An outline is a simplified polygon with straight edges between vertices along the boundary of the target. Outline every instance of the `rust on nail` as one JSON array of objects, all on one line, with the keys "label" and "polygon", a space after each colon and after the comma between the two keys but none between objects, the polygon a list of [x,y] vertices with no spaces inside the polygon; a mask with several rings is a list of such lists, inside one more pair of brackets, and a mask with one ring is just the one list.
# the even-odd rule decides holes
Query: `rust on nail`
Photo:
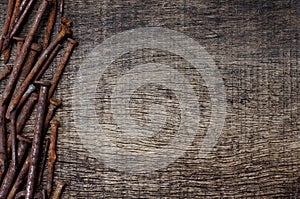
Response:
[{"label": "rust on nail", "polygon": [[5,116],[7,107],[8,106],[4,105],[0,107],[0,180],[1,180],[6,168],[7,164],[7,159],[6,144],[7,146],[6,139],[6,127]]},{"label": "rust on nail", "polygon": [[63,46],[60,44],[59,43],[51,53],[49,57],[48,57],[46,61],[43,65],[38,74],[36,75],[35,80],[36,81],[40,79],[41,79],[41,78],[49,67],[58,53],[62,48]]},{"label": "rust on nail", "polygon": [[43,178],[44,170],[47,158],[49,148],[50,140],[51,139],[47,139],[45,145],[44,150],[42,156],[41,164],[40,165],[38,178],[37,185],[39,187],[41,187],[42,182]]},{"label": "rust on nail", "polygon": [[50,143],[48,155],[48,172],[47,187],[47,191],[48,197],[50,196],[52,189],[53,178],[54,170],[54,166],[56,159],[56,149],[57,137],[58,127],[60,126],[60,122],[58,120],[54,119],[55,120],[51,120],[50,125],[51,123],[50,141]]},{"label": "rust on nail", "polygon": [[27,120],[32,112],[34,106],[38,98],[38,94],[34,93],[28,98],[28,99],[25,104],[22,108],[22,109],[19,115],[18,114],[17,123],[17,133],[19,134],[23,129]]},{"label": "rust on nail", "polygon": [[49,16],[48,23],[46,27],[46,31],[44,35],[43,44],[43,49],[46,49],[48,46],[50,42],[51,36],[55,23],[56,16],[57,4],[57,0],[52,0],[51,8]]},{"label": "rust on nail", "polygon": [[14,6],[15,1],[13,0],[8,0],[8,4],[6,16],[3,28],[2,29],[2,35],[0,41],[0,51],[2,51],[4,44],[4,42],[3,37],[7,37],[7,35],[9,31],[10,23],[13,12]]},{"label": "rust on nail", "polygon": [[16,126],[16,122],[17,112],[15,111],[14,110],[11,114],[10,122],[10,126],[8,127],[10,127],[11,143],[11,147],[12,163],[15,168],[17,165],[17,144],[16,137],[17,139]]},{"label": "rust on nail", "polygon": [[56,182],[56,189],[53,195],[52,199],[60,199],[64,188],[66,185],[66,183],[64,182],[58,182],[60,181]]},{"label": "rust on nail", "polygon": [[41,145],[43,139],[42,134],[43,136],[43,128],[45,116],[45,112],[46,108],[48,91],[50,86],[50,82],[42,81],[37,81],[34,83],[40,86],[40,90],[38,104],[36,122],[34,129],[34,133],[32,146],[30,156],[31,154],[30,164],[28,173],[28,177],[26,187],[26,194],[25,198],[30,199],[34,196],[37,171],[38,164]]},{"label": "rust on nail", "polygon": [[[12,17],[10,21],[10,28],[8,29],[12,29],[13,24],[17,16],[17,15],[19,12],[22,0],[16,0],[13,12]],[[12,48],[12,44],[10,44],[8,48],[5,50],[3,54],[4,54],[4,62],[6,65],[9,61],[11,54]]]},{"label": "rust on nail", "polygon": [[69,59],[74,49],[78,44],[78,42],[70,38],[68,38],[68,45],[62,58],[51,81],[52,84],[49,91],[49,99],[53,96],[55,89],[56,89],[60,79],[66,66]]},{"label": "rust on nail", "polygon": [[13,68],[12,66],[6,66],[4,70],[0,73],[0,81],[1,81],[11,73]]},{"label": "rust on nail", "polygon": [[45,121],[44,131],[47,132],[50,122],[54,116],[56,111],[62,104],[61,100],[57,99],[50,98],[52,99],[48,100],[50,101],[50,104],[49,104],[47,113]]}]

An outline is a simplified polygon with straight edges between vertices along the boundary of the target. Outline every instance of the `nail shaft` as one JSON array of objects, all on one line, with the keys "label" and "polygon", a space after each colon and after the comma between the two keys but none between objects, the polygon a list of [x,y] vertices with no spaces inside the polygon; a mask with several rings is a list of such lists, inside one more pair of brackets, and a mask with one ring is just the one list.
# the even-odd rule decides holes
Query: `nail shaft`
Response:
[{"label": "nail shaft", "polygon": [[50,122],[54,116],[56,111],[62,104],[61,100],[51,98],[49,101],[50,101],[50,104],[49,104],[47,113],[45,121],[44,132],[47,132]]},{"label": "nail shaft", "polygon": [[48,138],[46,141],[45,147],[44,149],[42,158],[40,166],[38,179],[37,186],[40,187],[41,187],[42,182],[43,178],[44,170],[47,158],[49,147],[50,141]]},{"label": "nail shaft", "polygon": [[43,65],[39,72],[35,78],[35,81],[37,81],[41,79],[41,78],[49,67],[58,53],[62,47],[61,43],[60,45],[59,43],[51,53],[49,57],[48,57],[46,61]]},{"label": "nail shaft", "polygon": [[56,189],[53,195],[52,199],[60,199],[64,188],[66,184],[67,183],[61,182],[56,182]]},{"label": "nail shaft", "polygon": [[2,96],[2,104],[6,104],[9,98],[12,93],[18,77],[22,66],[24,62],[34,38],[35,34],[37,31],[42,18],[44,12],[45,12],[48,2],[49,1],[44,0],[40,6],[37,13],[35,18],[23,45],[22,48],[20,55],[17,60],[11,76],[10,75],[9,83],[8,83]]},{"label": "nail shaft", "polygon": [[0,74],[0,81],[1,81],[10,74],[13,68],[12,66],[7,66]]},{"label": "nail shaft", "polygon": [[21,109],[24,104],[27,100],[30,95],[35,91],[37,90],[35,85],[31,84],[27,90],[23,95],[21,99],[20,100],[19,105],[18,103],[18,108],[15,110],[17,110]]},{"label": "nail shaft", "polygon": [[57,86],[65,68],[70,57],[74,49],[78,44],[76,41],[70,38],[68,38],[68,45],[64,54],[61,60],[51,81],[52,84],[49,91],[49,99],[52,97]]},{"label": "nail shaft", "polygon": [[15,111],[14,110],[11,114],[10,129],[11,135],[10,133],[11,137],[11,146],[12,162],[13,166],[17,167],[17,151],[16,136],[17,136],[16,129],[16,122],[17,112]]},{"label": "nail shaft", "polygon": [[2,31],[2,35],[0,41],[0,51],[2,51],[4,43],[3,37],[6,37],[9,30],[10,22],[13,12],[14,5],[15,1],[13,0],[8,0],[8,4],[6,16],[4,24]]},{"label": "nail shaft", "polygon": [[50,85],[50,83],[44,82],[36,82],[36,84],[40,84],[40,91],[38,103],[37,115],[37,119],[36,124],[34,130],[33,142],[31,152],[31,159],[28,174],[27,184],[26,187],[26,194],[25,198],[28,199],[32,199],[34,195],[35,191],[35,186],[38,163],[41,145],[43,137],[43,127],[45,116],[46,103],[47,103],[48,88]]},{"label": "nail shaft", "polygon": [[50,42],[52,32],[54,27],[56,16],[57,4],[57,0],[52,0],[52,2],[51,7],[52,5],[50,12],[48,22],[46,29],[46,31],[44,35],[43,44],[43,49],[46,49],[48,46]]},{"label": "nail shaft", "polygon": [[6,125],[5,121],[6,105],[4,105],[0,107],[0,180],[1,180],[6,168],[7,164],[7,159],[6,144],[7,146],[6,139]]},{"label": "nail shaft", "polygon": [[28,98],[28,99],[22,109],[19,115],[18,114],[17,123],[17,133],[19,134],[23,129],[26,123],[26,122],[33,110],[33,108],[38,98],[38,94],[34,93]]},{"label": "nail shaft", "polygon": [[[20,8],[21,4],[22,1],[20,0],[16,0],[13,12],[12,17],[10,21],[10,28],[8,29],[11,29],[16,18],[18,13],[19,13]],[[6,65],[9,61],[12,49],[12,44],[10,44],[8,48],[4,51],[4,62]]]},{"label": "nail shaft", "polygon": [[51,124],[50,143],[48,155],[48,173],[47,186],[47,190],[48,198],[50,195],[52,190],[53,176],[54,170],[54,166],[56,159],[56,148],[57,136],[58,128],[60,125],[59,121],[57,120],[53,120],[49,123]]}]

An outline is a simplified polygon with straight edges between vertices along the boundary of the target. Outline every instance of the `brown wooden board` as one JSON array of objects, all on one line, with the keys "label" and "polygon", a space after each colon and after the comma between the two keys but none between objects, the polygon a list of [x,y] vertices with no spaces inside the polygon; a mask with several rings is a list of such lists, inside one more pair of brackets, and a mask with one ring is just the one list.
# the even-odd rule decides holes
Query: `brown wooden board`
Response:
[{"label": "brown wooden board", "polygon": [[[64,102],[56,117],[63,123],[59,130],[55,179],[68,182],[63,198],[300,198],[300,118],[300,89],[299,54],[300,2],[296,0],[279,0],[275,1],[259,0],[228,1],[220,0],[205,1],[199,0],[148,1],[126,0],[122,1],[96,0],[65,0],[65,16],[73,21],[74,37],[79,43],[66,69],[55,96]],[[214,148],[205,158],[199,158],[198,154],[211,117],[211,101],[203,77],[197,73],[188,61],[172,53],[157,49],[145,49],[127,53],[113,62],[99,80],[96,97],[97,120],[108,127],[116,125],[108,113],[112,89],[125,70],[141,64],[152,62],[166,64],[185,74],[197,94],[200,112],[199,130],[192,143],[181,156],[166,167],[143,174],[127,173],[112,168],[87,150],[81,140],[74,119],[76,115],[72,106],[74,87],[80,67],[85,63],[90,52],[108,38],[128,30],[133,30],[145,27],[163,27],[182,33],[198,42],[211,55],[224,81],[227,107],[225,124]],[[149,121],[149,106],[154,101],[167,106],[167,120],[156,138],[150,139],[146,142],[127,139],[116,141],[118,147],[125,148],[134,143],[132,150],[140,152],[152,145],[167,144],[177,132],[181,121],[179,101],[170,90],[149,85],[144,88],[136,91],[131,104],[131,117],[140,125],[146,125]],[[6,8],[6,1],[0,1],[0,19],[1,29],[5,18]],[[46,75],[50,78],[54,71],[53,65]],[[2,92],[7,79],[0,86]],[[4,69],[2,56],[0,70]],[[121,136],[122,129],[118,129],[117,134]],[[24,130],[30,132],[30,126]]]}]

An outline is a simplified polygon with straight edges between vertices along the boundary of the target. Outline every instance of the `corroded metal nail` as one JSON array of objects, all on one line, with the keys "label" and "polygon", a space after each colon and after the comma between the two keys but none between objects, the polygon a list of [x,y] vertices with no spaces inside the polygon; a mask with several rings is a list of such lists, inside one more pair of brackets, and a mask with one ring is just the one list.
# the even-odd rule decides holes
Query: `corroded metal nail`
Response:
[{"label": "corroded metal nail", "polygon": [[9,82],[6,87],[5,90],[2,95],[2,104],[7,104],[8,100],[12,93],[17,81],[21,68],[24,62],[30,48],[33,41],[33,39],[38,29],[43,15],[47,7],[48,3],[48,1],[44,0],[40,6],[36,15],[35,20],[34,20],[23,45],[22,48],[20,55],[17,59],[16,62],[15,66],[13,69],[12,75],[10,77]]},{"label": "corroded metal nail", "polygon": [[16,121],[17,113],[18,112],[14,111],[11,113],[10,124],[11,146],[12,162],[13,166],[16,167],[17,165],[17,143],[16,139],[17,135],[16,128]]},{"label": "corroded metal nail", "polygon": [[63,72],[70,57],[74,49],[78,44],[78,42],[70,38],[68,38],[68,45],[64,54],[61,60],[51,81],[52,84],[50,90],[49,89],[49,94],[48,98],[50,99],[53,95],[56,88],[58,84]]},{"label": "corroded metal nail", "polygon": [[40,187],[41,187],[41,185],[43,178],[44,170],[47,158],[49,148],[50,140],[51,139],[47,139],[45,144],[45,148],[44,149],[42,158],[39,171],[37,186]]},{"label": "corroded metal nail", "polygon": [[[30,161],[30,154],[28,154],[26,159],[22,167],[22,168],[19,173],[12,188],[11,189],[7,198],[8,199],[14,199],[16,194],[17,194],[17,192],[23,183],[26,177],[27,177]],[[26,191],[24,191],[24,195],[23,198],[25,195]],[[17,196],[16,197],[17,199]]]},{"label": "corroded metal nail", "polygon": [[64,188],[66,185],[66,183],[65,182],[61,182],[57,181],[56,184],[56,189],[53,195],[52,199],[60,199]]},{"label": "corroded metal nail", "polygon": [[6,66],[6,67],[0,74],[0,81],[1,81],[10,74],[13,68],[12,66]]},{"label": "corroded metal nail", "polygon": [[48,57],[46,61],[43,65],[39,72],[35,78],[35,81],[40,80],[43,75],[49,67],[50,65],[51,64],[58,53],[63,46],[60,44],[59,43],[51,53],[49,57]]},{"label": "corroded metal nail", "polygon": [[[10,21],[10,28],[8,29],[11,29],[16,18],[18,13],[19,13],[20,8],[21,4],[22,1],[20,0],[16,0],[14,7],[14,8],[11,20]],[[4,62],[5,64],[8,63],[11,55],[12,48],[12,44],[10,44],[8,48],[5,50],[3,54],[4,54]]]},{"label": "corroded metal nail", "polygon": [[43,139],[42,134],[43,136],[43,127],[44,123],[48,91],[50,86],[49,82],[36,81],[35,84],[40,85],[40,90],[38,103],[37,116],[36,124],[34,129],[34,133],[32,146],[31,151],[31,159],[28,173],[28,177],[26,187],[26,194],[25,199],[29,199],[33,198],[35,190],[35,186],[39,157],[41,145]]},{"label": "corroded metal nail", "polygon": [[42,53],[40,56],[40,57],[31,71],[23,82],[22,86],[16,97],[16,102],[12,104],[12,111],[15,107],[16,108],[18,102],[22,96],[23,94],[27,89],[33,79],[39,71],[40,68],[43,64],[49,55],[56,46],[66,35],[71,34],[71,30],[66,26],[63,26],[63,28],[60,32],[56,37]]},{"label": "corroded metal nail", "polygon": [[25,37],[13,37],[13,39],[17,41],[17,49],[15,61],[16,62],[18,56],[20,55],[22,48],[23,45],[25,40]]},{"label": "corroded metal nail", "polygon": [[51,7],[52,5],[50,12],[48,22],[46,29],[46,31],[44,35],[43,44],[43,49],[46,49],[48,46],[50,42],[51,36],[55,23],[56,16],[57,4],[57,0],[52,0],[51,3],[52,1]]},{"label": "corroded metal nail", "polygon": [[6,16],[4,24],[2,31],[2,36],[0,40],[0,51],[2,51],[3,46],[4,42],[3,38],[5,35],[6,37],[9,30],[11,17],[12,17],[14,5],[14,0],[8,0],[8,4]]},{"label": "corroded metal nail", "polygon": [[[18,30],[20,30],[22,24],[26,17],[28,16],[29,12],[33,6],[35,4],[36,0],[30,0],[24,3],[27,3],[25,8],[24,9],[22,13],[18,13],[20,14],[17,16],[18,19],[16,23],[14,21],[14,23],[12,27],[9,31],[6,38],[5,38],[3,46],[2,50],[3,49],[4,51],[9,45],[13,36],[16,34]],[[23,4],[20,5],[23,6]],[[34,21],[36,21],[35,19]],[[23,7],[22,8],[23,10]]]},{"label": "corroded metal nail", "polygon": [[28,98],[28,99],[22,109],[19,115],[18,114],[17,123],[17,133],[19,134],[23,129],[27,120],[32,112],[34,106],[38,98],[38,94],[34,93]]},{"label": "corroded metal nail", "polygon": [[37,90],[36,86],[32,84],[28,87],[28,88],[26,92],[25,92],[20,100],[20,101],[16,110],[19,110],[27,100],[30,95]]},{"label": "corroded metal nail", "polygon": [[57,137],[58,127],[60,126],[60,122],[58,120],[54,119],[55,120],[51,120],[50,125],[51,123],[50,141],[50,143],[48,155],[48,172],[47,187],[47,191],[48,197],[50,196],[52,189],[53,178],[54,170],[54,166],[56,159],[56,149]]},{"label": "corroded metal nail", "polygon": [[0,180],[1,180],[6,168],[7,164],[7,159],[6,144],[7,146],[6,139],[6,130],[5,115],[7,107],[6,105],[2,105],[4,106],[0,106]]},{"label": "corroded metal nail", "polygon": [[[59,11],[59,22],[62,22],[64,15],[64,0],[60,0]],[[59,30],[61,30],[62,26],[61,25]]]},{"label": "corroded metal nail", "polygon": [[[34,199],[46,199],[46,197],[45,190],[42,190],[38,192],[34,195]],[[25,190],[23,191],[22,191],[17,194],[16,193],[15,199],[20,199],[25,197],[26,195],[26,190]]]},{"label": "corroded metal nail", "polygon": [[[17,168],[13,165],[12,161],[6,173],[5,177],[2,182],[0,189],[0,198],[6,198],[14,181],[15,177],[17,173]],[[29,147],[31,143],[31,141],[25,138],[21,138],[20,140],[19,138],[18,150],[18,154],[17,152],[18,158],[18,165],[21,164],[23,159],[26,154],[27,150]]]},{"label": "corroded metal nail", "polygon": [[48,100],[50,101],[50,103],[48,107],[47,115],[45,121],[44,132],[47,132],[50,122],[54,116],[56,111],[62,104],[61,100],[57,99],[50,98],[52,99]]},{"label": "corroded metal nail", "polygon": [[26,194],[26,190],[22,191],[16,194],[15,199],[19,199],[24,198]]}]

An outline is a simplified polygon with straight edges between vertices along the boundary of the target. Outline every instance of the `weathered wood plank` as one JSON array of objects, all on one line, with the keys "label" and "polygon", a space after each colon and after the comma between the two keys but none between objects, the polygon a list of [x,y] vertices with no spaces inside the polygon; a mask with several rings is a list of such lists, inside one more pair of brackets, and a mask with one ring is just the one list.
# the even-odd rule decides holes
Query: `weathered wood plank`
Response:
[{"label": "weathered wood plank", "polygon": [[[68,184],[63,198],[222,198],[294,198],[299,197],[300,160],[299,145],[300,140],[299,131],[300,125],[299,96],[299,4],[298,0],[284,1],[247,0],[241,1],[194,1],[190,0],[160,1],[143,1],[129,0],[123,1],[67,0],[66,5],[66,15],[74,21],[74,36],[81,44],[76,50],[66,70],[55,97],[63,100],[63,108],[59,110],[57,117],[62,120],[63,124],[59,134],[58,151],[55,179],[65,180]],[[192,78],[193,68],[182,58],[166,52],[146,50],[127,54],[113,63],[105,76],[99,82],[97,107],[99,122],[112,124],[113,120],[107,118],[103,111],[110,108],[110,104],[105,99],[112,92],[103,88],[111,89],[115,85],[114,80],[119,75],[118,70],[132,68],[136,65],[150,61],[169,64],[184,73],[195,86],[202,109],[201,130],[185,154],[166,168],[143,175],[122,173],[110,168],[102,161],[93,157],[83,146],[76,131],[72,106],[73,88],[80,66],[84,63],[89,52],[107,38],[124,31],[148,26],[158,26],[168,28],[183,33],[199,42],[213,58],[224,80],[227,98],[227,112],[225,126],[213,151],[205,158],[197,159],[197,154],[210,118],[210,99],[202,78],[198,73]],[[147,108],[144,114],[137,101],[132,115],[138,122],[147,123]],[[166,126],[166,131],[175,130],[179,119],[175,117],[168,120],[173,126]],[[6,6],[2,1],[0,7],[0,24],[3,24]],[[141,91],[136,94],[141,98],[154,99],[151,93],[145,94]],[[168,111],[178,115],[178,107],[174,107]],[[138,146],[142,150],[146,145],[141,141]],[[55,72],[53,68],[49,73],[48,77]],[[6,82],[1,83],[1,90]]]}]

